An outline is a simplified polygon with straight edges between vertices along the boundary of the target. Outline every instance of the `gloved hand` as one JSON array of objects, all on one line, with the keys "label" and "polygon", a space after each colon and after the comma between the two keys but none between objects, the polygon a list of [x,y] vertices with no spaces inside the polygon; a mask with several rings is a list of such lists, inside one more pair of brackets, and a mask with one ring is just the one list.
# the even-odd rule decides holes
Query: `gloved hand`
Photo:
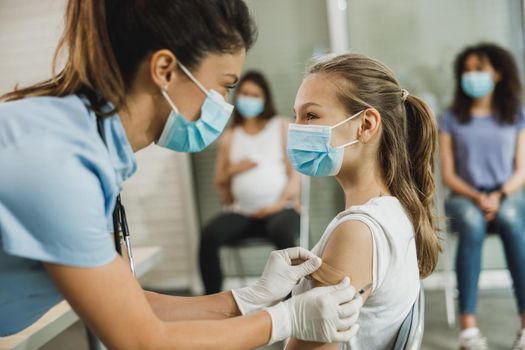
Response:
[{"label": "gloved hand", "polygon": [[266,309],[272,320],[272,334],[269,344],[286,339],[291,336],[301,340],[327,343],[338,342],[348,342],[357,332],[360,327],[356,324],[363,302],[361,297],[350,284],[347,276],[342,282],[337,285],[315,288],[278,304]]},{"label": "gloved hand", "polygon": [[[321,266],[322,260],[314,254],[307,250],[299,247],[296,247],[272,252],[267,262],[262,275],[258,281],[252,286],[232,290],[233,296],[237,304],[239,309],[243,315],[275,304],[280,301],[289,294],[300,279],[313,273]],[[292,261],[304,261],[293,267]]]}]

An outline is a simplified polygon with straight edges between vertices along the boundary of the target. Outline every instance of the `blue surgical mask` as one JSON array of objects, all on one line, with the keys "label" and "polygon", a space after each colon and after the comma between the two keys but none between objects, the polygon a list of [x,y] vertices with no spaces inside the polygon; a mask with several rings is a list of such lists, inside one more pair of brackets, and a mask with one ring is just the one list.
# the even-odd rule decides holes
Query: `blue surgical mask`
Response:
[{"label": "blue surgical mask", "polygon": [[242,95],[238,95],[235,106],[241,115],[243,117],[247,119],[256,117],[260,115],[264,110],[264,100],[261,98]]},{"label": "blue surgical mask", "polygon": [[191,122],[182,115],[167,92],[167,88],[161,89],[161,92],[172,108],[172,110],[169,116],[159,139],[157,145],[179,152],[199,152],[215,141],[224,129],[233,110],[233,106],[225,101],[222,95],[214,90],[207,91],[204,87],[189,71],[186,67],[179,63],[179,66],[182,70],[203,92],[207,96],[201,108],[201,114],[198,120]]},{"label": "blue surgical mask", "polygon": [[288,130],[287,153],[289,159],[293,167],[300,173],[310,176],[333,176],[338,174],[342,165],[344,152],[344,148],[359,142],[355,140],[334,148],[331,141],[333,129],[359,116],[364,111],[360,111],[339,123],[333,126],[325,125],[312,125],[290,124]]},{"label": "blue surgical mask", "polygon": [[494,87],[494,83],[490,72],[467,72],[462,74],[461,81],[461,86],[465,94],[474,99],[483,97],[487,95],[493,91]]}]

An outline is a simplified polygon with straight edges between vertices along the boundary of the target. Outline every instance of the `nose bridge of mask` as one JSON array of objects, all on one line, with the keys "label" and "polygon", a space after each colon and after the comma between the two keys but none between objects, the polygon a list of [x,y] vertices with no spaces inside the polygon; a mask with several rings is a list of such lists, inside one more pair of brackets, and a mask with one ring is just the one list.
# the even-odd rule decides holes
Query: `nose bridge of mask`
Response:
[{"label": "nose bridge of mask", "polygon": [[[334,129],[358,117],[364,110],[358,112],[344,120],[330,127],[330,134],[332,134],[333,129]],[[332,146],[337,149],[341,149],[359,142],[357,139],[355,140],[354,140],[339,146]]]}]

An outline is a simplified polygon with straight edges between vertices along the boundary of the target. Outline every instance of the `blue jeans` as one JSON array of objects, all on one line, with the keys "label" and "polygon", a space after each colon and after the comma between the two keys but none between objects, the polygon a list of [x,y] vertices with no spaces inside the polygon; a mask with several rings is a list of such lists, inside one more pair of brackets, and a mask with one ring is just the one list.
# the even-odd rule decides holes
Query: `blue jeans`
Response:
[{"label": "blue jeans", "polygon": [[[482,247],[487,231],[487,223],[484,218],[483,212],[469,199],[458,195],[454,195],[446,201],[446,213],[449,218],[452,232],[457,232],[459,236],[459,242],[456,259],[456,269],[459,294],[459,306],[461,314],[475,314],[476,310],[479,277],[481,269],[481,259]],[[521,190],[503,200],[495,219],[491,224],[502,239],[507,262],[513,281],[515,294],[520,314],[525,313],[525,196]]]}]

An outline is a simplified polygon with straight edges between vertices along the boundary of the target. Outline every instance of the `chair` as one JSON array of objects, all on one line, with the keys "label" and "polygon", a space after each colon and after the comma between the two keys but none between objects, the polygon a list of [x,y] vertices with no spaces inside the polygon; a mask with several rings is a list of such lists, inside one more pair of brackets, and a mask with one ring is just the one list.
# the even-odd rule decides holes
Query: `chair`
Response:
[{"label": "chair", "polygon": [[[232,244],[224,246],[229,250],[236,270],[234,275],[241,279],[242,285],[247,285],[247,278],[249,275],[245,268],[241,254],[241,250],[251,248],[255,248],[270,247],[274,249],[273,242],[266,238],[260,237],[255,238],[248,238],[240,240]],[[301,174],[301,203],[302,211],[300,217],[300,233],[296,244],[309,250],[309,210],[310,188],[310,178]]]},{"label": "chair", "polygon": [[[443,240],[443,271],[446,311],[447,323],[450,328],[454,327],[456,323],[454,297],[455,289],[454,284],[455,274],[452,267],[452,263],[450,251],[448,228],[445,222]],[[446,190],[443,185],[439,163],[437,161],[435,174],[436,184],[436,193],[435,197],[437,216],[443,218],[446,216],[445,211],[445,204]]]},{"label": "chair", "polygon": [[393,350],[416,350],[420,349],[424,333],[425,305],[424,291],[421,285],[419,295],[411,309],[408,315],[407,315],[402,323],[398,333]]}]

